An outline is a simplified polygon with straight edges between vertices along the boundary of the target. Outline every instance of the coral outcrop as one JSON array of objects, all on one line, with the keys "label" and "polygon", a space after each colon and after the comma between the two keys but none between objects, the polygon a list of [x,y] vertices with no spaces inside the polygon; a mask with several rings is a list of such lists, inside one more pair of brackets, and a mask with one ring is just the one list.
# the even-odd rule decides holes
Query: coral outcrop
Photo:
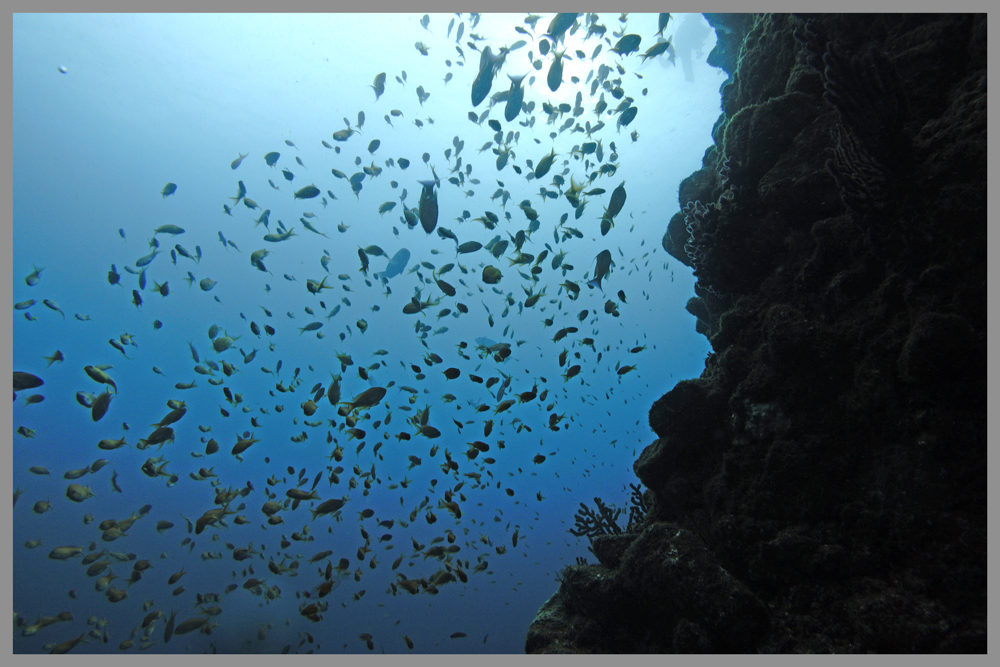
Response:
[{"label": "coral outcrop", "polygon": [[731,75],[722,90],[722,112],[701,169],[679,185],[680,207],[662,238],[665,250],[694,269],[698,282],[688,308],[714,349],[700,378],[680,382],[652,405],[648,419],[656,437],[633,465],[646,491],[633,488],[643,508],[623,531],[612,530],[601,507],[582,516],[598,563],[570,565],[527,633],[526,652],[986,652],[986,519],[986,15],[947,14],[839,15],[709,15],[719,41],[709,60]]}]

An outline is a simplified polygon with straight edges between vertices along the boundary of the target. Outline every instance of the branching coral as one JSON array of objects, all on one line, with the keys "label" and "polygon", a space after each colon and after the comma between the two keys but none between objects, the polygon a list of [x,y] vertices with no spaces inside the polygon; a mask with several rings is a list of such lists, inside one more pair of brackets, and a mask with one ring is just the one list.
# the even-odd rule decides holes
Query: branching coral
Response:
[{"label": "branching coral", "polygon": [[[580,508],[575,515],[576,527],[569,532],[578,537],[584,536],[592,538],[598,535],[619,534],[623,532],[617,521],[624,509],[606,505],[600,498],[595,497],[594,501],[597,511],[580,502]],[[637,529],[647,515],[649,508],[640,486],[636,484],[630,484],[631,492],[628,523],[624,532],[632,532]]]},{"label": "branching coral", "polygon": [[581,508],[575,515],[576,529],[569,529],[572,534],[578,537],[585,536],[592,538],[597,535],[608,534],[619,534],[623,532],[616,522],[623,510],[610,507],[599,498],[595,496],[594,501],[597,508],[597,513],[583,503],[579,503]]},{"label": "branching coral", "polygon": [[632,491],[630,500],[629,515],[629,520],[626,528],[626,532],[632,532],[638,529],[648,513],[649,509],[640,486],[636,484],[629,484]]},{"label": "branching coral", "polygon": [[631,533],[639,528],[649,512],[649,506],[642,494],[642,488],[637,484],[628,484],[632,490],[631,505],[628,509],[628,525],[625,529],[625,532]]}]

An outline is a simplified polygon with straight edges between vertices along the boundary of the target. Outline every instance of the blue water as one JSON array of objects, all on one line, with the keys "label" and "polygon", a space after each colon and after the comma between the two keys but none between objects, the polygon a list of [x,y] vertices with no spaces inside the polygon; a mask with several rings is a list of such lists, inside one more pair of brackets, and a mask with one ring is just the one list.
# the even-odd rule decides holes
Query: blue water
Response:
[{"label": "blue water", "polygon": [[[557,93],[545,84],[553,53],[541,57],[537,44],[553,16],[544,15],[532,30],[521,15],[434,15],[424,29],[420,15],[21,15],[13,21],[13,303],[37,300],[28,310],[13,310],[13,368],[42,377],[44,386],[20,392],[13,404],[13,483],[23,494],[14,506],[14,610],[26,623],[67,611],[74,617],[26,637],[15,627],[15,652],[37,653],[100,626],[75,652],[279,652],[369,652],[359,634],[371,633],[375,652],[405,653],[404,634],[426,653],[520,653],[528,623],[556,587],[558,569],[588,555],[587,540],[568,534],[578,505],[596,497],[627,508],[634,458],[654,437],[645,420],[650,404],[680,380],[700,374],[709,347],[683,306],[692,294],[692,273],[662,251],[661,238],[677,206],[677,184],[699,166],[718,112],[723,73],[704,63],[715,41],[700,16],[674,15],[664,35],[700,34],[703,46],[641,61],[640,54],[656,42],[657,14],[629,14],[626,32],[642,36],[639,52],[624,57],[608,52],[622,26],[617,14],[600,15],[607,40],[588,34],[581,14]],[[490,94],[508,89],[508,74],[526,73],[525,102],[535,107],[508,124],[501,101],[488,116],[518,134],[507,167],[497,172],[493,129],[469,121],[470,93],[481,55],[467,44],[474,32],[478,49],[528,42],[508,55]],[[414,209],[432,165],[440,179],[438,224],[465,242],[512,236],[529,225],[518,203],[527,198],[542,222],[521,250],[536,255],[551,247],[536,284],[518,274],[513,243],[499,261],[484,249],[456,258],[455,242],[403,224],[400,196]],[[541,103],[574,105],[579,91],[585,111],[575,122],[599,122],[587,75],[604,63],[639,110],[634,122],[616,132],[616,98],[604,91],[603,161],[573,153],[587,135],[560,128],[572,112],[549,124]],[[62,562],[47,557],[59,545],[131,554],[153,566],[128,586],[134,562],[106,556],[126,599],[111,603],[76,557]],[[353,440],[325,396],[311,418],[299,407],[340,373],[344,401],[375,385],[388,388],[381,405],[355,413],[366,438]],[[449,563],[466,571],[469,581],[440,584],[437,595],[390,590],[398,576],[430,580],[445,562],[413,551],[451,531],[460,549]],[[320,471],[319,498],[349,497],[339,517],[310,518],[311,500],[279,512],[285,523],[269,526],[261,510],[269,489],[280,503],[293,486],[308,489]],[[211,633],[178,634],[164,644],[164,617],[145,640],[138,621],[150,611],[177,612],[176,623],[199,616],[196,594],[221,595]],[[254,490],[230,504],[249,520],[189,535],[186,525],[214,507],[215,488],[245,488]],[[82,368],[103,363],[118,387],[106,416],[95,423],[75,395],[104,391]],[[577,220],[567,198],[544,199],[538,188],[560,193],[609,162],[615,142],[617,173],[597,177],[586,189],[598,188]],[[405,272],[383,284],[371,274],[385,269],[387,257],[371,256],[367,282],[356,250],[373,245],[412,253]],[[187,404],[173,442],[141,451],[136,446],[168,412],[171,398]],[[141,308],[131,302],[139,277],[124,270],[149,253],[154,228],[171,223],[185,233],[156,235],[161,252],[148,266]],[[312,555],[327,550],[351,563],[328,596],[316,597],[328,559],[309,565]],[[607,237],[600,234],[600,213],[624,180],[628,199]],[[152,509],[114,542],[101,540],[100,522],[125,519],[148,503]],[[511,377],[504,400],[536,387],[549,394],[493,415],[503,377]],[[356,195],[331,169],[351,175],[373,165],[383,170]],[[456,287],[456,297],[445,297],[421,262],[458,265],[440,278]],[[232,204],[240,182],[270,218],[269,229],[252,224],[262,211]],[[502,362],[476,352],[476,338],[511,344],[512,354]],[[601,290],[586,286],[604,248],[615,263]],[[440,438],[419,436],[410,421],[426,407]],[[553,147],[558,155],[550,172],[536,183],[525,176]],[[189,342],[204,364],[217,361],[220,386],[195,371]],[[437,504],[462,481],[460,520]],[[275,599],[226,586],[256,576]],[[90,486],[95,496],[77,504],[64,495],[70,482]],[[139,470],[150,457],[163,457],[169,476],[149,477]],[[237,459],[229,451],[246,430],[261,440]],[[421,300],[441,300],[416,315],[401,312],[419,287]],[[110,464],[73,482],[62,475],[104,458]],[[236,343],[217,354],[208,333],[213,324]],[[270,573],[267,562],[299,560],[298,575]],[[262,240],[280,221],[296,235],[278,244]],[[584,238],[552,236],[563,213]],[[338,143],[331,133],[358,124],[358,111],[366,113],[360,133]],[[302,616],[299,609],[316,601],[329,605],[316,623]],[[503,272],[496,291],[480,277],[487,263]],[[294,201],[293,192],[311,183],[326,197]],[[267,248],[266,274],[250,266],[250,252]],[[463,142],[460,187],[447,181],[456,175],[455,138]],[[333,289],[310,295],[305,280],[325,278]],[[501,218],[493,232],[475,220],[487,210]],[[473,461],[465,453],[475,439],[492,447]],[[103,452],[96,443],[123,437],[130,446]],[[228,544],[261,552],[237,563]],[[370,553],[358,561],[362,526],[370,535]],[[552,257],[562,250],[572,270],[551,269]],[[275,328],[275,336],[251,334],[250,321]],[[385,71],[385,92],[377,102],[371,84]],[[130,333],[127,357],[108,343]],[[529,288],[545,295],[531,308],[522,307]],[[576,301],[559,285],[568,279],[582,288]],[[299,220],[308,211],[323,237],[306,229]],[[202,259],[169,256],[176,243]],[[511,193],[505,207],[489,197],[499,188]],[[554,332],[569,325],[580,330],[555,343]],[[226,401],[223,387],[243,396],[237,407]],[[337,485],[328,481],[330,466],[344,466]],[[341,464],[328,459],[337,443],[345,450]],[[44,267],[35,286],[24,281],[35,267]],[[219,453],[203,455],[209,438],[219,441]],[[444,473],[446,449],[460,468]],[[470,377],[500,378],[490,390]],[[222,360],[239,368],[230,378],[221,373]],[[574,363],[583,370],[567,382],[562,375]],[[316,320],[325,326],[300,335],[299,328]],[[365,382],[357,371],[382,361]],[[40,499],[52,502],[48,513],[32,511]],[[175,586],[166,579],[183,567],[187,573]],[[552,413],[565,416],[554,431],[547,428]],[[272,150],[281,154],[273,169],[263,159]],[[620,317],[604,313],[607,300],[615,301]],[[378,206],[392,200],[397,208],[380,216]],[[452,366],[462,374],[449,382],[442,372]],[[204,466],[218,477],[191,479]],[[482,435],[486,418],[496,422],[490,437]],[[336,353],[355,361],[342,372]],[[205,277],[218,283],[208,292],[198,286]],[[367,496],[362,475],[375,470]],[[122,285],[107,281],[113,263]],[[46,367],[56,349],[66,360]],[[415,88],[431,94],[421,107]],[[404,157],[409,169],[386,164]],[[159,534],[161,519],[176,524]],[[427,365],[431,351],[444,362]]]}]

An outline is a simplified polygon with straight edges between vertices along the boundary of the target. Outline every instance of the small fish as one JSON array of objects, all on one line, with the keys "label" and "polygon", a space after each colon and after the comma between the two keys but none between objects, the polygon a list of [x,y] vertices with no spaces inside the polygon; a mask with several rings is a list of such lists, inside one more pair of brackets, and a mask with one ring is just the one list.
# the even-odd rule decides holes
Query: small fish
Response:
[{"label": "small fish", "polygon": [[320,190],[313,185],[311,185],[300,189],[294,193],[294,199],[308,199],[316,197],[320,194]]},{"label": "small fish", "polygon": [[234,205],[237,205],[244,197],[247,191],[243,181],[238,181],[238,196],[229,198],[234,201]]},{"label": "small fish", "polygon": [[424,181],[419,181],[423,188],[419,200],[419,219],[422,227],[427,234],[433,232],[437,224],[438,214],[438,199],[437,194],[434,189],[440,182],[437,178],[432,167],[432,173],[434,176],[434,180]]},{"label": "small fish", "polygon": [[235,170],[239,167],[243,160],[249,154],[240,154],[238,158],[234,160],[231,164],[231,170]]},{"label": "small fish", "polygon": [[376,95],[376,102],[380,96],[385,92],[385,86],[386,72],[378,73],[375,78],[372,86],[370,86],[374,91]]},{"label": "small fish", "polygon": [[630,34],[628,35],[624,35],[610,51],[614,52],[623,57],[637,51],[641,42],[641,37],[636,34]]},{"label": "small fish", "polygon": [[[264,241],[275,243],[284,241],[293,236],[298,236],[294,232],[294,227],[284,233],[270,234],[266,234],[263,238]],[[251,263],[260,268],[262,265],[259,260],[255,262],[252,256]]]},{"label": "small fish", "polygon": [[66,491],[66,497],[75,502],[82,502],[87,499],[95,496],[90,487],[77,484],[70,484]]},{"label": "small fish", "polygon": [[317,229],[307,220],[303,218],[300,218],[300,222],[302,222],[304,227],[308,230],[313,232],[325,238],[329,238],[327,235],[321,232]]},{"label": "small fish", "polygon": [[112,338],[113,339],[109,339],[109,344],[116,349],[121,352],[126,359],[131,359],[127,355],[125,351],[124,346],[118,341]]},{"label": "small fish", "polygon": [[592,287],[596,287],[603,290],[601,281],[611,273],[611,268],[614,264],[609,250],[605,249],[599,253],[596,259],[596,266],[594,274],[594,279],[587,283]]},{"label": "small fish", "polygon": [[177,611],[172,610],[169,618],[166,625],[164,634],[163,639],[164,643],[168,643],[173,636],[177,612]]},{"label": "small fish", "polygon": [[618,215],[621,211],[627,198],[627,194],[624,187],[625,182],[624,181],[614,190],[605,215],[612,219]]},{"label": "small fish", "polygon": [[78,637],[64,641],[52,647],[49,651],[50,654],[65,654],[67,653],[80,643],[86,643],[84,637],[88,634],[85,632]]},{"label": "small fish", "polygon": [[155,256],[161,253],[162,251],[154,249],[154,251],[136,261],[135,266],[139,268],[145,267],[151,263]]},{"label": "small fish", "polygon": [[170,224],[165,225],[158,226],[154,231],[154,237],[156,234],[163,233],[173,235],[177,235],[185,233],[184,229],[176,225]]},{"label": "small fish", "polygon": [[656,44],[648,49],[645,53],[641,55],[643,63],[650,58],[655,57],[664,53],[669,53],[668,61],[673,62],[675,57],[675,51],[670,41],[664,41]]},{"label": "small fish", "polygon": [[41,357],[49,361],[47,368],[54,363],[64,361],[64,357],[62,351],[56,350],[51,356],[45,357]]},{"label": "small fish", "polygon": [[506,121],[511,122],[515,119],[520,112],[523,103],[524,95],[524,90],[521,85],[522,81],[528,75],[515,76],[507,75],[511,81],[511,85],[505,109],[504,115]]},{"label": "small fish", "polygon": [[177,189],[177,185],[171,182],[168,182],[161,191],[161,194],[163,198],[174,194]]},{"label": "small fish", "polygon": [[484,283],[491,284],[496,284],[501,280],[502,276],[501,272],[495,267],[491,265],[487,265],[482,272],[482,279]]},{"label": "small fish", "polygon": [[549,88],[552,92],[556,92],[562,83],[563,67],[563,61],[562,61],[564,52],[554,52],[554,59],[547,75],[547,83]]},{"label": "small fish", "polygon": [[33,265],[33,271],[29,275],[25,277],[25,283],[29,286],[33,286],[37,285],[40,279],[40,275],[41,271],[43,271],[45,267],[38,268]]},{"label": "small fish", "polygon": [[550,155],[543,157],[538,163],[535,169],[534,173],[536,180],[545,176],[552,167],[556,154],[553,148]]},{"label": "small fish", "polygon": [[107,411],[113,396],[109,391],[105,391],[95,399],[91,407],[92,421],[97,422],[105,415]]},{"label": "small fish", "polygon": [[658,30],[655,34],[658,36],[662,36],[663,31],[667,26],[669,22],[671,17],[671,13],[658,13]]},{"label": "small fish", "polygon": [[361,263],[361,267],[360,271],[365,275],[367,275],[369,266],[369,260],[367,255],[364,249],[358,248],[358,253]]}]

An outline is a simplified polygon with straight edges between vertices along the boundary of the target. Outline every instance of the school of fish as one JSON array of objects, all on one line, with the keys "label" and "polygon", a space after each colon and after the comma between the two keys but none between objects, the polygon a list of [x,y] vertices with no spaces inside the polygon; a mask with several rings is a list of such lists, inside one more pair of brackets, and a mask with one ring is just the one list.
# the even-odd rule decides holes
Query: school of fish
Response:
[{"label": "school of fish", "polygon": [[[656,33],[632,34],[626,14],[603,22],[596,14],[572,14],[526,16],[507,46],[479,46],[479,14],[457,15],[446,26],[454,45],[443,85],[469,85],[468,118],[445,120],[461,129],[444,153],[398,156],[389,137],[358,139],[376,133],[365,115],[384,116],[387,131],[406,118],[379,99],[395,86],[407,89],[407,73],[372,72],[374,96],[346,127],[302,139],[329,149],[328,164],[305,166],[290,138],[263,155],[233,150],[233,196],[220,195],[220,248],[185,245],[186,228],[170,222],[150,227],[146,254],[122,258],[107,270],[107,284],[123,305],[149,316],[149,333],[109,333],[107,356],[85,360],[56,349],[36,371],[14,370],[16,440],[41,438],[46,424],[31,422],[32,405],[44,401],[47,375],[61,371],[79,377],[75,403],[89,412],[94,431],[81,435],[80,450],[92,449],[93,464],[68,471],[16,470],[14,501],[31,490],[31,476],[62,474],[68,482],[64,498],[29,500],[39,521],[57,502],[75,506],[84,522],[59,545],[28,541],[80,581],[68,596],[94,595],[94,612],[83,635],[53,638],[45,650],[62,654],[86,643],[116,643],[120,651],[152,650],[190,632],[208,635],[240,619],[224,612],[228,596],[255,596],[261,605],[294,595],[300,617],[274,621],[300,625],[302,641],[281,652],[322,650],[317,630],[330,605],[348,606],[366,594],[363,588],[341,596],[340,582],[380,582],[387,595],[435,596],[443,586],[465,586],[500,569],[508,549],[524,548],[525,528],[504,518],[490,489],[525,504],[543,502],[544,496],[512,482],[525,468],[541,470],[557,452],[544,446],[544,433],[572,429],[581,405],[566,402],[568,383],[584,386],[596,402],[635,373],[645,344],[614,341],[605,332],[628,313],[630,296],[614,286],[614,273],[650,260],[612,253],[616,224],[629,217],[626,183],[615,179],[622,142],[639,140],[628,127],[640,111],[642,75],[627,76],[629,65],[674,55],[663,34],[671,15],[659,14]],[[290,322],[266,306],[191,336],[183,363],[191,373],[169,379],[172,392],[159,413],[117,430],[116,405],[144,388],[116,381],[116,369],[141,357],[140,343],[165,325],[156,307],[179,292],[217,301],[227,279],[270,292],[272,257],[292,250],[307,257],[306,277],[283,274],[301,293],[301,302],[283,304]],[[152,503],[103,518],[87,513],[89,498],[109,494],[136,497],[120,483],[130,465],[129,484],[158,484],[198,501],[202,514],[188,516]],[[352,340],[368,331],[366,312],[393,307],[404,325],[394,336],[415,337],[425,352],[419,358],[380,348],[370,360],[352,353]],[[336,241],[351,225],[390,224],[401,245],[409,234],[439,238],[434,256],[413,257],[406,247],[390,252],[374,244],[354,249]],[[525,341],[514,337],[518,318],[540,319],[554,333],[541,354],[558,358],[562,378],[533,375]],[[15,287],[15,310],[31,321],[45,308],[67,318],[60,305],[44,297],[45,266],[38,266]],[[372,223],[337,216],[338,197],[364,201],[366,185],[388,176],[399,201],[371,202]],[[130,531],[174,535],[189,564],[171,572]],[[69,611],[21,615],[15,608],[15,633],[27,637],[74,619]],[[362,633],[348,651],[415,649],[420,639],[412,632],[388,638]],[[183,576],[196,567],[213,567],[223,585],[212,591],[185,591]],[[271,476],[247,481],[213,460],[264,461]],[[132,627],[108,627],[101,604],[134,605],[136,622]],[[237,278],[212,271],[213,254],[239,252],[246,274]],[[313,345],[312,363],[282,372],[284,347]],[[430,486],[382,473],[391,461],[407,470],[434,468]],[[171,600],[142,600],[143,579],[165,580],[174,592]],[[497,338],[456,336],[448,327],[474,319],[483,334],[507,320]],[[595,60],[603,49],[606,55],[585,79],[563,77],[565,62]],[[283,464],[283,449],[310,446],[314,465],[297,468]],[[183,173],[156,192],[162,207],[186,195]],[[609,246],[594,256],[574,256],[574,240],[605,237]],[[212,423],[191,424],[185,416],[194,404],[219,405]],[[428,375],[442,376],[455,390],[439,396],[419,388]],[[437,88],[427,83],[416,87],[415,110],[429,111]],[[509,53],[528,48],[529,72],[505,70]],[[240,178],[251,160],[275,170],[273,179]],[[415,57],[434,57],[435,43],[427,33],[415,43]],[[575,88],[575,104],[546,101],[561,85]],[[485,534],[485,522],[507,523],[503,545]],[[240,537],[247,523],[265,527],[266,543]],[[409,533],[414,524],[433,525],[438,534],[425,542]],[[525,140],[536,125],[550,128],[548,146]],[[358,521],[349,538],[333,540],[334,527]],[[270,622],[248,632],[247,642],[266,638]],[[424,15],[417,30],[430,31],[430,16]],[[486,201],[471,189],[494,190]],[[587,49],[566,47],[570,35]],[[466,140],[478,147],[478,156],[465,151]],[[178,269],[186,286],[173,284]]]}]

